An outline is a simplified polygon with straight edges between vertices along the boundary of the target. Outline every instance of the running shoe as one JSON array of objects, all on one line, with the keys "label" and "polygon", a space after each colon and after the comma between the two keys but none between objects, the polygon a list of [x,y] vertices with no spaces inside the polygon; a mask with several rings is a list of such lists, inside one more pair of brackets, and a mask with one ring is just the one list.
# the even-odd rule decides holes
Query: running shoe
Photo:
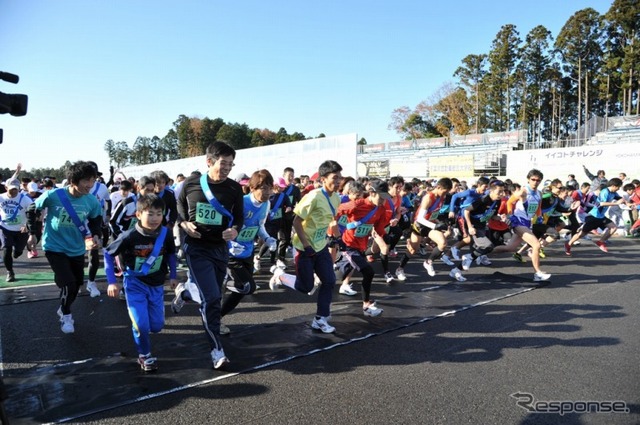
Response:
[{"label": "running shoe", "polygon": [[393,275],[390,272],[386,272],[388,273],[385,273],[385,279],[387,284],[393,283],[394,279]]},{"label": "running shoe", "polygon": [[230,363],[229,359],[226,356],[223,350],[224,349],[217,350],[219,349],[213,349],[211,352],[212,363],[214,369],[218,369]]},{"label": "running shoe", "polygon": [[458,261],[461,259],[459,253],[460,255],[459,250],[457,247],[453,246],[451,248],[451,255],[454,260]]},{"label": "running shoe", "polygon": [[383,309],[377,307],[375,303],[371,303],[370,305],[365,308],[363,308],[363,314],[368,317],[376,317],[382,314],[383,310]]},{"label": "running shoe", "polygon": [[86,289],[89,293],[92,298],[100,296],[100,292],[97,286],[95,281],[88,281],[86,287]]},{"label": "running shoe", "polygon": [[278,278],[284,274],[284,270],[276,265],[273,265],[270,270],[273,274],[269,281],[269,287],[272,291],[276,291],[277,286],[283,285],[282,284]]},{"label": "running shoe", "polygon": [[516,261],[524,263],[527,261],[521,256],[521,254],[517,252],[513,254],[513,257]]},{"label": "running shoe", "polygon": [[394,249],[392,249],[389,253],[389,257],[393,258],[397,257],[398,254],[396,250]]},{"label": "running shoe", "polygon": [[608,253],[608,249],[605,242],[601,241],[597,241],[596,244],[602,252]]},{"label": "running shoe", "polygon": [[543,249],[541,247],[539,250],[539,257],[542,258],[546,258],[546,255]]},{"label": "running shoe", "polygon": [[187,300],[193,300],[190,292],[187,288],[185,282],[180,282],[175,289],[175,296],[171,304],[171,308],[174,313],[178,314],[184,306]]},{"label": "running shoe", "polygon": [[472,256],[470,254],[466,254],[462,256],[462,269],[466,271],[470,269],[471,263],[472,265],[473,260]]},{"label": "running shoe", "polygon": [[406,280],[406,276],[404,272],[404,269],[400,267],[398,267],[395,272],[396,278],[400,281],[404,281]]},{"label": "running shoe", "polygon": [[564,245],[565,253],[567,256],[571,256],[572,255],[571,250],[571,245],[567,242],[566,241]]},{"label": "running shoe", "polygon": [[254,273],[258,273],[260,270],[261,266],[260,262],[260,258],[259,256],[255,256],[253,260],[253,271]]},{"label": "running shoe", "polygon": [[140,365],[142,372],[155,372],[158,368],[157,362],[157,358],[151,356],[150,352],[149,354],[145,355],[139,355],[138,360],[138,364]]},{"label": "running shoe", "polygon": [[318,316],[316,316],[312,322],[311,327],[316,330],[319,330],[324,333],[331,333],[335,332],[335,327],[331,326],[328,322],[326,317]]},{"label": "running shoe", "polygon": [[450,271],[449,276],[460,282],[463,282],[467,280],[462,274],[462,273],[458,268],[454,268]]},{"label": "running shoe", "polygon": [[442,262],[446,264],[448,266],[453,266],[455,265],[451,260],[449,256],[445,255],[444,254],[441,258]]},{"label": "running shoe", "polygon": [[343,284],[345,283],[341,284],[339,291],[340,294],[348,296],[354,296],[358,293],[354,290],[353,291],[351,284]]},{"label": "running shoe", "polygon": [[480,257],[476,258],[476,264],[479,265],[483,265],[487,266],[492,264],[492,263],[488,258],[486,255],[481,255]]},{"label": "running shoe", "polygon": [[276,262],[276,266],[281,269],[284,270],[286,269],[286,265],[282,260],[278,259]]},{"label": "running shoe", "polygon": [[15,282],[16,279],[15,276],[14,272],[7,272],[6,281],[7,282]]},{"label": "running shoe", "polygon": [[72,314],[64,315],[60,306],[56,314],[58,315],[61,326],[61,331],[64,333],[69,334],[74,333],[75,329],[74,328],[74,321],[72,317]]},{"label": "running shoe", "polygon": [[229,335],[231,332],[229,328],[224,324],[221,321],[220,325],[219,334],[222,335]]},{"label": "running shoe", "polygon": [[429,261],[424,261],[423,266],[427,271],[430,277],[431,275],[432,277],[436,275],[436,273],[434,269],[433,264],[428,262]]},{"label": "running shoe", "polygon": [[545,281],[550,279],[551,275],[552,274],[541,272],[535,272],[533,280],[536,281]]}]

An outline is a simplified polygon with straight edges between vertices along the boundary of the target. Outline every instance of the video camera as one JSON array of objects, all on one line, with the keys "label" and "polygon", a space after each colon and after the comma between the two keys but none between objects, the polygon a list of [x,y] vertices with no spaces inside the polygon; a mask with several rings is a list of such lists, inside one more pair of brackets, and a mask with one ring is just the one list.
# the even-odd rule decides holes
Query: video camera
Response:
[{"label": "video camera", "polygon": [[[8,113],[14,116],[23,116],[27,114],[28,96],[23,94],[8,94],[0,92],[0,114]],[[4,72],[0,72],[0,80],[6,81],[15,84],[19,83],[19,76],[14,74]],[[3,135],[2,129],[0,129],[0,144],[2,143]]]}]

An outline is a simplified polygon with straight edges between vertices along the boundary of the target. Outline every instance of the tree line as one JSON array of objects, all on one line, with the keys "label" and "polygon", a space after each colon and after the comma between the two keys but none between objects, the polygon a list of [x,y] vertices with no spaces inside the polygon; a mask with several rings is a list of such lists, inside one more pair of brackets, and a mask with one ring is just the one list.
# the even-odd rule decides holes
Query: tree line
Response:
[{"label": "tree line", "polygon": [[[311,139],[300,132],[289,133],[283,126],[276,132],[267,129],[251,128],[245,123],[227,123],[221,118],[211,119],[207,117],[203,118],[190,117],[181,114],[164,137],[138,137],[130,148],[126,141],[117,141],[109,140],[105,143],[104,148],[108,155],[111,164],[118,168],[130,165],[141,165],[197,156],[204,155],[208,145],[217,140],[225,140],[235,149],[242,149]],[[359,143],[366,144],[366,140],[362,138]],[[320,133],[317,138],[325,137],[324,133]]]},{"label": "tree line", "polygon": [[393,110],[389,127],[406,139],[435,137],[516,130],[526,130],[529,141],[581,138],[581,131],[591,116],[615,116],[640,114],[639,70],[640,66],[640,0],[614,0],[609,10],[603,16],[591,8],[581,9],[569,18],[555,38],[547,28],[539,24],[522,39],[515,25],[507,24],[501,27],[494,40],[488,53],[468,54],[453,74],[457,81],[443,84],[436,93],[413,108],[403,106]]}]

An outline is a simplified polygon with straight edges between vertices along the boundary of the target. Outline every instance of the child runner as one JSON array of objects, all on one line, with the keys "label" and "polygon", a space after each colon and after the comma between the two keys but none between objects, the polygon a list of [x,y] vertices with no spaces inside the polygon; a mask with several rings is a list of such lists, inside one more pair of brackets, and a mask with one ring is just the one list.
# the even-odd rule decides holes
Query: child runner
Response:
[{"label": "child runner", "polygon": [[138,362],[143,372],[151,372],[157,370],[157,359],[151,355],[150,333],[160,332],[164,325],[164,282],[168,272],[172,289],[177,285],[176,270],[175,244],[166,227],[162,226],[164,206],[163,200],[157,194],[148,194],[140,197],[137,202],[136,213],[137,223],[123,233],[104,250],[105,269],[108,285],[107,293],[111,297],[118,297],[121,289],[117,283],[114,271],[114,258],[120,254],[125,268],[124,275],[127,307],[132,324],[133,337],[138,353]]}]

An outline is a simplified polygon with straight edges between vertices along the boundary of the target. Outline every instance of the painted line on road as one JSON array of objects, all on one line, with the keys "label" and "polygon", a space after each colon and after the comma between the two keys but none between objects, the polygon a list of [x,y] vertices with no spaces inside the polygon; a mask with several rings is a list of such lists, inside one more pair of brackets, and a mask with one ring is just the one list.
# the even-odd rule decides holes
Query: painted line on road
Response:
[{"label": "painted line on road", "polygon": [[515,296],[531,291],[538,287],[534,286],[523,289],[519,291],[461,307],[457,309],[444,312],[434,316],[429,316],[414,322],[405,324],[341,342],[333,344],[323,348],[315,349],[305,353],[296,354],[279,360],[272,361],[257,365],[241,371],[227,374],[209,379],[179,386],[171,389],[150,394],[107,406],[60,419],[49,424],[63,423],[73,421],[88,416],[104,412],[137,403],[186,390],[236,376],[242,374],[260,370],[276,365],[288,362],[292,360],[309,356],[322,352],[327,351],[354,343],[373,337],[385,334],[440,318],[451,316],[457,313],[476,307],[484,305]]}]

